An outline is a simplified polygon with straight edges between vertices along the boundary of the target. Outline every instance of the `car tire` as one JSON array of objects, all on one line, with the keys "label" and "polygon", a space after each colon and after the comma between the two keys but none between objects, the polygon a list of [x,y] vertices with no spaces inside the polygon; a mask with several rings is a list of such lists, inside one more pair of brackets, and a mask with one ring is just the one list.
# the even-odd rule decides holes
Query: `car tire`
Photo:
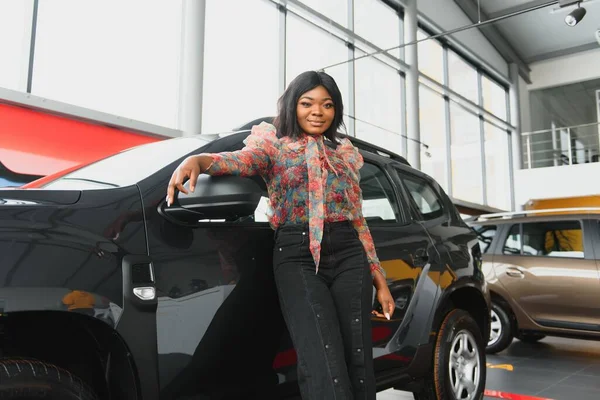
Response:
[{"label": "car tire", "polygon": [[540,334],[526,333],[524,334],[519,334],[515,337],[521,341],[525,343],[531,344],[539,342],[541,340],[547,336]]},{"label": "car tire", "polygon": [[57,366],[32,359],[0,359],[0,399],[22,400],[40,398],[51,400],[98,400],[98,396],[80,379],[68,371]]},{"label": "car tire", "polygon": [[502,306],[495,302],[492,302],[490,336],[487,343],[486,350],[487,354],[494,354],[504,350],[512,343],[513,337],[513,330],[511,320],[507,311]]},{"label": "car tire", "polygon": [[438,331],[435,348],[432,371],[426,379],[422,390],[414,395],[415,400],[453,400],[470,399],[479,400],[483,398],[485,388],[486,374],[485,343],[478,325],[467,311],[460,309],[454,309],[447,314]]}]

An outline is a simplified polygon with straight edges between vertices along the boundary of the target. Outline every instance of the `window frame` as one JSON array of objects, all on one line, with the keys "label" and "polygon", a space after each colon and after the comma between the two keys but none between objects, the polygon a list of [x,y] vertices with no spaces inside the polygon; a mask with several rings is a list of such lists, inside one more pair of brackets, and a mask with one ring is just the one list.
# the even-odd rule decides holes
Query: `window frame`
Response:
[{"label": "window frame", "polygon": [[367,152],[359,151],[363,156],[364,163],[363,168],[367,165],[371,165],[379,170],[387,181],[391,188],[392,199],[388,199],[393,207],[395,216],[395,221],[388,220],[383,222],[371,221],[367,221],[369,227],[374,226],[385,226],[406,225],[407,219],[403,211],[404,209],[399,201],[400,197],[394,180],[389,174],[384,165],[376,161],[374,157],[370,157]]}]

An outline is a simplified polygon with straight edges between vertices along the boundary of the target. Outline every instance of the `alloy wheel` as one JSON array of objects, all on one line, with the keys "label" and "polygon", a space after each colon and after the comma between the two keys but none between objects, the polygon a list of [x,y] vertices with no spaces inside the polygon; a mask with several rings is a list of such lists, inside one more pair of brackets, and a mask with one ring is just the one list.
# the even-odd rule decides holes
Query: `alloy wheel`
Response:
[{"label": "alloy wheel", "polygon": [[451,387],[457,400],[473,400],[480,382],[481,371],[480,356],[476,341],[473,335],[467,330],[461,330],[455,337],[452,343],[449,360],[449,376]]},{"label": "alloy wheel", "polygon": [[491,314],[491,318],[490,335],[489,340],[487,345],[490,346],[496,344],[501,337],[503,330],[502,323],[496,311],[492,309]]}]

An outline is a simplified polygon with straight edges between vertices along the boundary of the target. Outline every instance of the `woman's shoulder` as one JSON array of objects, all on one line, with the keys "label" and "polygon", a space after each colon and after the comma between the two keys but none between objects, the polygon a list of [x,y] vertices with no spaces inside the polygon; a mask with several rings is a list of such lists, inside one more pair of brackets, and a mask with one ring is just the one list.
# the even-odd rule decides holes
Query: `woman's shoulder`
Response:
[{"label": "woman's shoulder", "polygon": [[277,132],[276,127],[272,124],[263,121],[259,124],[252,127],[250,135],[246,138],[245,143],[247,145],[278,148],[279,146],[279,140],[277,136]]},{"label": "woman's shoulder", "polygon": [[363,158],[359,151],[357,147],[354,146],[350,139],[346,137],[337,138],[339,143],[336,149],[336,151],[340,156],[345,161],[353,168],[357,169],[357,170],[361,168],[363,164]]}]

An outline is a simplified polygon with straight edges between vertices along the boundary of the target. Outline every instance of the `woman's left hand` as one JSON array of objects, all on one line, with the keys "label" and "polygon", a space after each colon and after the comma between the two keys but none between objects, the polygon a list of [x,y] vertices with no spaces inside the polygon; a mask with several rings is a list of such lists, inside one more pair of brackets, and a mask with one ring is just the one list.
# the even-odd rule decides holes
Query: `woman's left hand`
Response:
[{"label": "woman's left hand", "polygon": [[387,286],[377,289],[377,297],[378,301],[382,307],[383,315],[380,313],[375,311],[374,314],[380,317],[384,317],[389,320],[390,320],[394,312],[395,307],[395,303],[390,292]]},{"label": "woman's left hand", "polygon": [[395,303],[385,279],[382,274],[376,274],[375,277],[374,282],[377,292],[377,298],[379,303],[382,307],[383,314],[378,312],[375,310],[371,313],[379,317],[384,317],[390,320],[394,312],[395,307]]}]

